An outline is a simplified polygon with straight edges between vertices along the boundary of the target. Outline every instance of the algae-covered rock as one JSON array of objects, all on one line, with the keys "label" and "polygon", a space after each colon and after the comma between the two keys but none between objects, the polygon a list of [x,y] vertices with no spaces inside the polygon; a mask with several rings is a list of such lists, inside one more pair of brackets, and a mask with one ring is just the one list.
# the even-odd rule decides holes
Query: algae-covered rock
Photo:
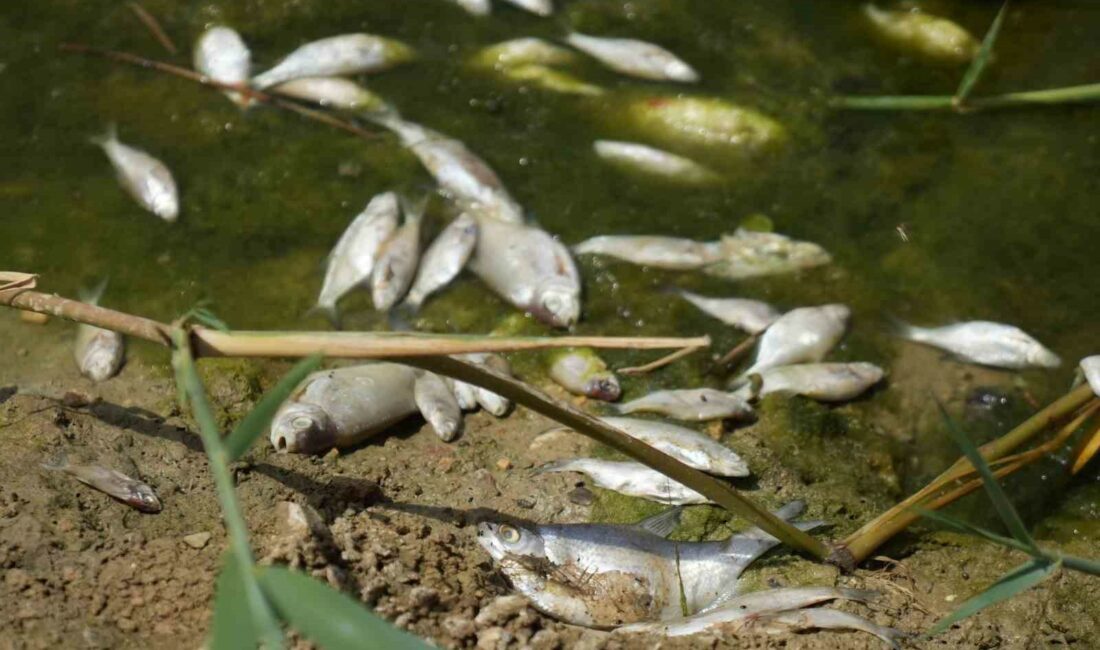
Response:
[{"label": "algae-covered rock", "polygon": [[651,97],[632,101],[627,108],[628,119],[638,128],[652,136],[672,145],[689,145],[720,149],[731,149],[750,153],[779,144],[787,137],[784,127],[777,121],[755,110],[712,98],[690,97]]}]

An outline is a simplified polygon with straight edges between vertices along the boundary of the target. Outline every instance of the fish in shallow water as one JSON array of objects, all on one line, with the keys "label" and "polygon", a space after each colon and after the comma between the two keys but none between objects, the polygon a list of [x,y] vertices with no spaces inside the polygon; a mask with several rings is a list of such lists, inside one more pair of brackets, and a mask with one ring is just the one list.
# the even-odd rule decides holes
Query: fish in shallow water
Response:
[{"label": "fish in shallow water", "polygon": [[466,214],[459,214],[436,238],[429,246],[421,259],[415,279],[405,301],[414,311],[418,310],[427,297],[450,283],[462,270],[473,253],[477,241],[478,229],[476,219]]},{"label": "fish in shallow water", "polygon": [[831,263],[831,256],[820,246],[811,242],[795,240],[780,234],[739,229],[732,235],[724,235],[715,245],[714,261],[702,269],[706,274],[726,279],[738,280],[771,275],[790,273]]},{"label": "fish in shallow water", "polygon": [[864,8],[864,12],[869,21],[883,37],[903,49],[916,54],[943,61],[961,63],[971,60],[979,50],[980,44],[967,30],[950,20],[920,11],[908,10],[893,11],[880,9],[868,3]]},{"label": "fish in shallow water", "polygon": [[161,512],[162,505],[152,488],[148,485],[114,470],[96,465],[79,465],[70,463],[66,454],[62,453],[57,457],[41,465],[44,469],[68,473],[80,481],[142,512],[151,513]]},{"label": "fish in shallow water", "polygon": [[757,334],[763,331],[779,318],[780,314],[776,309],[767,303],[755,300],[738,298],[718,298],[704,296],[681,290],[676,293],[705,313],[727,324],[738,328],[750,334]]},{"label": "fish in shallow water", "polygon": [[702,421],[729,418],[743,419],[750,418],[755,414],[753,408],[743,396],[710,388],[665,390],[653,392],[643,397],[625,403],[618,407],[618,412],[626,414],[644,412],[661,414],[675,419],[689,421]]},{"label": "fish in shallow water", "polygon": [[499,70],[530,65],[554,66],[571,64],[577,57],[573,52],[535,37],[524,37],[501,42],[484,48],[475,54],[469,61],[475,66],[486,68],[494,68]]},{"label": "fish in shallow water", "polygon": [[628,103],[626,118],[642,131],[672,147],[687,146],[713,151],[723,151],[751,154],[771,147],[783,141],[786,136],[783,126],[771,118],[757,111],[716,99],[678,96],[645,98]]},{"label": "fish in shallow water", "polygon": [[[603,524],[535,525],[523,526],[500,522],[483,522],[478,525],[478,540],[515,587],[537,610],[568,623],[603,629],[627,624],[683,617],[682,602],[690,615],[711,606],[715,601],[737,591],[737,579],[748,565],[779,542],[757,528],[717,542],[682,542],[666,540],[668,512],[634,526]],[[787,521],[802,513],[803,505],[797,501],[781,508],[776,514]],[[814,528],[821,522],[799,522],[794,525],[803,530]]]},{"label": "fish in shallow water", "polygon": [[838,402],[854,399],[882,380],[885,374],[882,368],[867,362],[848,363],[811,363],[790,365],[767,369],[759,373],[759,381],[741,388],[737,393],[741,396],[754,399],[768,394],[781,392],[802,395],[822,402]]},{"label": "fish in shallow water", "polygon": [[1097,396],[1100,396],[1100,355],[1095,355],[1081,359],[1080,366],[1085,379]]},{"label": "fish in shallow water", "polygon": [[970,321],[933,328],[920,327],[903,324],[899,324],[899,335],[906,339],[941,349],[951,353],[963,361],[1005,369],[1022,369],[1030,367],[1055,368],[1061,364],[1060,358],[1028,334],[1014,326],[986,321]]},{"label": "fish in shallow water", "polygon": [[652,43],[634,39],[598,37],[573,32],[566,36],[565,42],[593,57],[609,68],[623,74],[651,80],[692,83],[699,81],[699,75],[691,66],[664,48]]},{"label": "fish in shallow water", "polygon": [[552,0],[507,0],[505,1],[517,7],[540,16],[550,16],[553,12],[553,4]]},{"label": "fish in shallow water", "polygon": [[415,206],[405,206],[405,222],[385,243],[380,251],[371,274],[371,290],[374,307],[382,312],[393,307],[405,295],[412,283],[416,273],[420,255],[420,233],[423,214],[427,204],[426,200]]},{"label": "fish in shallow water", "polygon": [[307,43],[294,50],[272,68],[253,79],[253,85],[261,90],[296,78],[352,75],[380,71],[410,60],[415,56],[410,47],[396,40],[363,33],[354,33],[330,37]]},{"label": "fish in shallow water", "polygon": [[621,396],[621,388],[618,379],[603,360],[590,348],[568,348],[551,353],[551,364],[549,372],[551,379],[572,393],[606,401],[615,401]]},{"label": "fish in shallow water", "polygon": [[[251,62],[249,49],[237,32],[229,27],[216,26],[208,29],[198,38],[194,47],[193,64],[196,71],[212,80],[222,83],[248,86]],[[246,108],[251,103],[251,99],[241,93],[233,91],[224,91],[225,95],[242,108]]]},{"label": "fish in shallow water", "polygon": [[118,138],[116,127],[112,123],[105,134],[89,139],[92,143],[102,148],[115,170],[118,179],[123,188],[145,209],[168,222],[175,222],[179,213],[179,204],[177,188],[171,173],[165,164],[142,150],[121,143]]},{"label": "fish in shallow water", "polygon": [[463,422],[461,407],[450,387],[441,377],[431,372],[423,371],[418,374],[414,383],[414,400],[420,413],[440,438],[448,442],[454,439],[461,430]]},{"label": "fish in shallow water", "polygon": [[774,322],[761,336],[755,360],[751,367],[742,374],[742,378],[768,369],[792,364],[818,362],[840,341],[844,334],[850,314],[849,308],[839,303],[820,306],[797,308],[786,313]]},{"label": "fish in shallow water", "polygon": [[[97,382],[105,381],[116,375],[122,367],[125,354],[125,341],[121,333],[85,324],[78,324],[74,350],[74,355],[78,368],[83,375]],[[102,281],[94,290],[81,296],[84,302],[93,305],[97,304],[106,288],[106,281]]]},{"label": "fish in shallow water", "polygon": [[278,94],[315,103],[325,107],[348,111],[373,111],[385,109],[386,104],[382,98],[356,83],[350,80],[339,77],[301,77],[280,84],[269,90]]},{"label": "fish in shallow water", "polygon": [[695,270],[718,260],[718,246],[712,242],[700,242],[688,239],[660,236],[632,235],[593,236],[574,246],[573,251],[578,254],[591,254],[606,255],[635,264],[670,270]]},{"label": "fish in shallow water", "polygon": [[718,175],[704,166],[688,158],[642,144],[630,142],[599,140],[592,145],[598,157],[626,171],[639,172],[686,184],[709,184],[719,180]]},{"label": "fish in shallow water", "polygon": [[348,292],[369,280],[381,249],[397,229],[399,213],[398,197],[392,192],[385,192],[374,197],[343,233],[329,256],[324,280],[315,308],[327,314],[331,321],[337,322],[337,301]]}]

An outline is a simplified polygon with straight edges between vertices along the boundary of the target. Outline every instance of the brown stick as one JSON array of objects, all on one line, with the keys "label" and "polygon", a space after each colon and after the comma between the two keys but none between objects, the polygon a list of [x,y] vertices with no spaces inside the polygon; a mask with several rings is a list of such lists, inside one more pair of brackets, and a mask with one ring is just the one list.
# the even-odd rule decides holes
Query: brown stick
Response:
[{"label": "brown stick", "polygon": [[177,48],[168,35],[164,32],[156,18],[136,2],[128,2],[127,5],[143,25],[151,32],[154,37],[170,54],[175,55],[178,53]]},{"label": "brown stick", "polygon": [[739,343],[730,350],[718,360],[715,363],[713,367],[715,373],[725,372],[728,367],[734,362],[739,360],[749,351],[759,338],[759,334],[754,334]]},{"label": "brown stick", "polygon": [[701,349],[701,347],[688,347],[671,353],[649,363],[641,365],[622,368],[615,371],[625,375],[639,375],[647,373],[670,364]]}]

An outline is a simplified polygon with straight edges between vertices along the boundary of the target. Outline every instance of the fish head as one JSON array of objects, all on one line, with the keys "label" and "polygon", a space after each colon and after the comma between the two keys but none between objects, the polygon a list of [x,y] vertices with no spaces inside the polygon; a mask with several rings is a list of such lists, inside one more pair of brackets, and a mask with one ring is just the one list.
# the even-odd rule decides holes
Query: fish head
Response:
[{"label": "fish head", "polygon": [[277,414],[271,427],[270,441],[278,453],[316,453],[334,447],[336,438],[334,426],[327,413],[320,407],[315,405],[296,402],[285,405]]},{"label": "fish head", "polygon": [[1040,344],[1035,344],[1030,346],[1026,356],[1029,364],[1040,367],[1047,368],[1055,368],[1061,366],[1061,359],[1054,353]]},{"label": "fish head", "polygon": [[162,509],[162,505],[158,498],[149,485],[135,481],[127,487],[127,494],[122,498],[125,502],[141,512],[152,513],[160,512]]},{"label": "fish head", "polygon": [[519,526],[504,522],[486,522],[478,523],[478,542],[494,560],[499,563],[506,559],[519,557],[540,560],[546,560],[546,550],[543,538],[535,531]]},{"label": "fish head", "polygon": [[885,375],[884,369],[874,364],[865,362],[856,362],[849,364],[848,368],[853,375],[862,383],[871,386],[879,382]]},{"label": "fish head", "polygon": [[584,385],[584,391],[585,395],[592,398],[610,402],[617,401],[621,396],[621,387],[616,376],[610,373],[601,373],[603,374],[593,376],[587,379]]},{"label": "fish head", "polygon": [[822,311],[829,319],[842,324],[846,322],[850,318],[851,312],[850,308],[842,304],[829,304],[821,307]]},{"label": "fish head", "polygon": [[580,300],[577,290],[570,282],[549,282],[539,288],[529,309],[532,314],[541,321],[555,327],[567,328],[576,323],[580,314]]}]

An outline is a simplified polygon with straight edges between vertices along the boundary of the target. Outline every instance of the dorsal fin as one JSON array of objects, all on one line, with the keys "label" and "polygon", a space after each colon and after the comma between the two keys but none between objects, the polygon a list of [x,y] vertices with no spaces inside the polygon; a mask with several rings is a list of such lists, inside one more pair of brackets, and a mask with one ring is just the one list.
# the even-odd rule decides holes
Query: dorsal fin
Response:
[{"label": "dorsal fin", "polygon": [[684,507],[677,506],[666,510],[656,515],[643,519],[632,526],[661,537],[666,537],[679,525]]}]

